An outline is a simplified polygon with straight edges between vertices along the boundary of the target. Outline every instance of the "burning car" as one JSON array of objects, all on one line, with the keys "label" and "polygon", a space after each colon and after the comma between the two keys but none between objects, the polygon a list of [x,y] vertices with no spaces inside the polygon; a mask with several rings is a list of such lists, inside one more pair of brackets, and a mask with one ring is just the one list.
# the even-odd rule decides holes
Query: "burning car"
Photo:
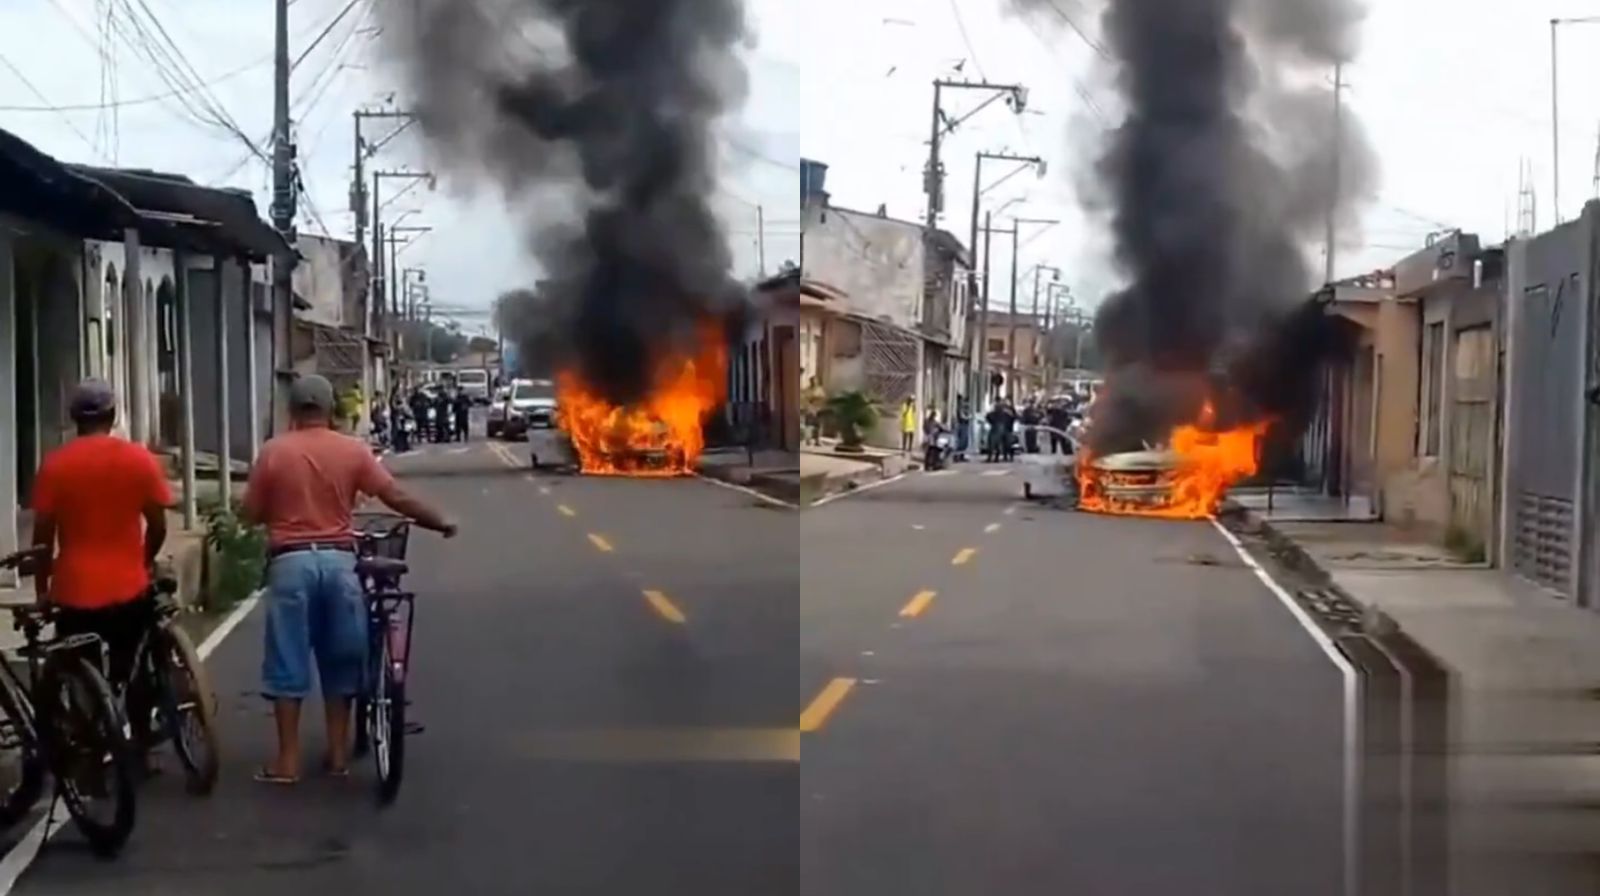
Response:
[{"label": "burning car", "polygon": [[1081,459],[1078,474],[1080,489],[1080,506],[1089,509],[1105,509],[1114,512],[1138,514],[1154,514],[1169,510],[1173,507],[1183,457],[1172,450],[1145,450],[1113,454],[1097,458]]},{"label": "burning car", "polygon": [[1267,420],[1219,430],[1213,428],[1214,414],[1208,403],[1198,423],[1177,426],[1164,446],[1147,446],[1144,450],[1080,457],[1077,472],[1080,509],[1099,513],[1186,519],[1205,519],[1216,514],[1230,485],[1257,473],[1260,444],[1271,423]]}]

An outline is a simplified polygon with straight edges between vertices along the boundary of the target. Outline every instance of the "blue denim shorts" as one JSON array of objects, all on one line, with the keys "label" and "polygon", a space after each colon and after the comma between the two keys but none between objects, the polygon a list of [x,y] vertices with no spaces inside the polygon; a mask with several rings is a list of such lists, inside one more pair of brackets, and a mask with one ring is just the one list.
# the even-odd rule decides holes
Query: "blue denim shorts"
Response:
[{"label": "blue denim shorts", "polygon": [[306,698],[312,690],[312,663],[314,657],[323,696],[348,697],[361,693],[367,651],[367,614],[365,598],[355,572],[356,556],[345,551],[308,549],[279,555],[271,560],[267,570],[265,642],[262,667],[263,695],[273,698]]}]

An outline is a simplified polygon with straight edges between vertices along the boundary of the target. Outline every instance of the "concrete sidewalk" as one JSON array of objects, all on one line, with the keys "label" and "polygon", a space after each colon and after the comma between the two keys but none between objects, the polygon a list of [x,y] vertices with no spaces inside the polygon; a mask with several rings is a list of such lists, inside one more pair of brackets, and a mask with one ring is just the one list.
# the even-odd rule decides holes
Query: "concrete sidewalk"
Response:
[{"label": "concrete sidewalk", "polygon": [[788,503],[798,503],[801,491],[801,461],[796,453],[774,450],[760,450],[753,453],[741,448],[708,451],[699,459],[698,472],[708,478],[743,486]]},{"label": "concrete sidewalk", "polygon": [[866,446],[859,452],[839,451],[837,439],[823,439],[819,443],[801,445],[801,474],[804,481],[805,503],[811,503],[822,498],[863,487],[869,484],[898,476],[919,466],[914,457],[899,451]]},{"label": "concrete sidewalk", "polygon": [[1270,522],[1265,527],[1293,543],[1336,587],[1379,618],[1388,617],[1451,672],[1450,823],[1452,896],[1497,896],[1517,892],[1559,895],[1600,892],[1600,843],[1594,823],[1600,799],[1600,621],[1600,617],[1486,565],[1457,562],[1448,552],[1378,523]]}]

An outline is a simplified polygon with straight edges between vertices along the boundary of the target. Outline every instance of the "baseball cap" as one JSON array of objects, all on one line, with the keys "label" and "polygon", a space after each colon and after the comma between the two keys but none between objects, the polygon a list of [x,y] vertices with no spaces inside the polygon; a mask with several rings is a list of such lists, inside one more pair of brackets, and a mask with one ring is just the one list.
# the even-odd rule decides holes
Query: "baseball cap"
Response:
[{"label": "baseball cap", "polygon": [[116,395],[110,384],[97,378],[88,378],[77,384],[72,393],[69,404],[69,414],[73,420],[99,418],[114,414],[116,405]]},{"label": "baseball cap", "polygon": [[330,382],[323,376],[312,374],[299,377],[291,384],[289,392],[289,403],[292,409],[299,410],[311,409],[332,412],[335,404],[334,391]]}]

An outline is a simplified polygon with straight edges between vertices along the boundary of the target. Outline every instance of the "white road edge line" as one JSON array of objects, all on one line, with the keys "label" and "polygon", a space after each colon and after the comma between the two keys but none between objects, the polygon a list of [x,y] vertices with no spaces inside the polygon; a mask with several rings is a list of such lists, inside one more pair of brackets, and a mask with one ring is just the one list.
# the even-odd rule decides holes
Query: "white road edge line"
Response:
[{"label": "white road edge line", "polygon": [[853,489],[828,496],[812,503],[809,507],[814,508],[836,501],[840,499],[885,486],[900,481],[906,477],[908,473],[901,473],[890,478],[870,483]]},{"label": "white road edge line", "polygon": [[798,505],[778,499],[747,487],[723,481],[694,472],[693,477],[718,486],[750,495],[770,504],[789,509],[799,509]]},{"label": "white road edge line", "polygon": [[[45,815],[0,860],[0,896],[9,896],[21,877],[37,858],[45,842],[46,829],[53,836],[69,823],[68,818],[56,823],[53,819],[57,801],[51,793]],[[264,592],[261,588],[238,604],[201,643],[196,649],[200,657],[204,661],[257,605]]]},{"label": "white road edge line", "polygon": [[1360,896],[1360,851],[1358,807],[1361,801],[1362,774],[1360,745],[1362,736],[1360,712],[1360,677],[1353,664],[1299,604],[1248,552],[1238,538],[1217,519],[1213,517],[1210,522],[1230,544],[1243,562],[1293,616],[1339,670],[1343,678],[1344,716],[1342,825],[1343,829],[1343,893],[1347,896]]}]

